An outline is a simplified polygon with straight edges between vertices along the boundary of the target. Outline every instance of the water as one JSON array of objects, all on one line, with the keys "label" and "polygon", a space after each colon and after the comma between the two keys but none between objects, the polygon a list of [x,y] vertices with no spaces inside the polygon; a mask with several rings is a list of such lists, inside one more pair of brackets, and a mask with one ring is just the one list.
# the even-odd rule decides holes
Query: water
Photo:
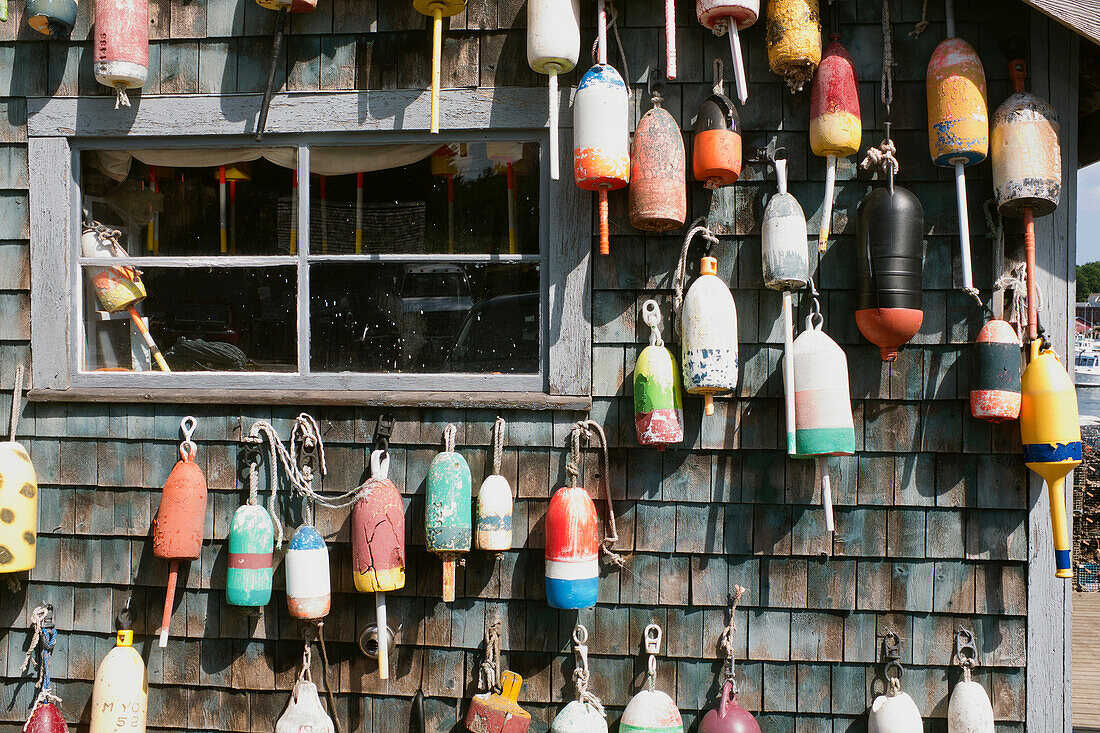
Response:
[{"label": "water", "polygon": [[1100,386],[1087,386],[1085,387],[1078,387],[1076,390],[1078,405],[1078,409],[1082,424],[1087,424],[1100,423]]}]

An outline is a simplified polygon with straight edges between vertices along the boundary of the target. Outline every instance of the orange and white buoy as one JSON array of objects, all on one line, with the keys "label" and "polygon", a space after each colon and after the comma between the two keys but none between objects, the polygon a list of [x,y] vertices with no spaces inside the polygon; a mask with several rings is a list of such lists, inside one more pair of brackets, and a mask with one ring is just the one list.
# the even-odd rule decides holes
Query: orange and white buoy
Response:
[{"label": "orange and white buoy", "polygon": [[629,104],[626,84],[617,71],[607,63],[606,42],[606,13],[604,0],[598,0],[599,14],[598,25],[598,63],[587,71],[578,86],[574,101],[574,172],[577,185],[582,189],[599,192],[599,230],[601,254],[609,254],[609,220],[607,192],[627,186],[630,181]]}]

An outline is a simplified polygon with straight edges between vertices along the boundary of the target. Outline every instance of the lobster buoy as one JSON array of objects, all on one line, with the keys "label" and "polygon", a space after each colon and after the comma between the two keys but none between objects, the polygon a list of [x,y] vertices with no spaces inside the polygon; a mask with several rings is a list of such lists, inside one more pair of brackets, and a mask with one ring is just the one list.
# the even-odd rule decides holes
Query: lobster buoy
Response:
[{"label": "lobster buoy", "polygon": [[947,733],[994,733],[995,728],[994,715],[990,699],[984,688],[977,682],[970,679],[965,679],[956,685],[950,697],[947,715]]},{"label": "lobster buoy", "polygon": [[861,142],[861,115],[858,93],[858,79],[852,59],[836,33],[831,35],[832,41],[826,49],[815,74],[811,88],[809,135],[812,150],[815,155],[826,158],[826,174],[822,216],[819,232],[819,251],[825,251],[830,234],[837,159],[854,155],[858,152]]},{"label": "lobster buoy", "polygon": [[331,596],[330,563],[328,550],[323,538],[315,527],[307,524],[299,527],[291,538],[285,560],[287,606],[292,618],[309,621],[322,620],[330,612]]},{"label": "lobster buoy", "polygon": [[686,155],[682,135],[675,120],[669,112],[661,107],[661,97],[655,94],[652,99],[652,108],[643,116],[636,129],[632,146],[628,212],[631,226],[644,231],[668,231],[682,226],[686,220],[687,204],[686,181]]},{"label": "lobster buoy", "polygon": [[1021,402],[1021,343],[1014,327],[1004,320],[993,319],[986,322],[979,333],[974,346],[973,386],[969,395],[971,412],[975,418],[996,422],[1014,420],[1019,417]]},{"label": "lobster buoy", "polygon": [[681,311],[682,371],[684,387],[689,394],[699,394],[704,396],[704,413],[709,416],[714,414],[713,396],[728,393],[736,388],[738,376],[738,335],[736,306],[730,290],[717,275],[717,259],[707,256],[701,259],[699,276],[692,284],[685,295]]},{"label": "lobster buoy", "polygon": [[1024,91],[1025,66],[1022,60],[1014,60],[1009,69],[1016,86],[1016,91],[998,107],[993,116],[990,146],[995,197],[1001,214],[1013,217],[1044,216],[1053,212],[1059,203],[1061,184],[1061,153],[1058,135],[1059,125],[1057,113],[1047,101]]},{"label": "lobster buoy", "polygon": [[164,485],[160,504],[153,526],[153,552],[155,556],[169,560],[169,573],[161,626],[159,632],[159,647],[167,646],[180,561],[192,561],[200,558],[207,505],[207,483],[202,471],[195,462],[197,447],[191,439],[196,427],[196,418],[187,415],[180,424],[185,438],[179,449],[180,459],[173,468]]},{"label": "lobster buoy", "polygon": [[551,733],[607,733],[608,728],[606,718],[591,704],[574,699],[564,706],[554,719],[550,727]]},{"label": "lobster buoy", "polygon": [[274,567],[273,560],[275,530],[272,518],[268,510],[257,504],[248,503],[239,507],[233,515],[228,540],[228,563],[226,585],[226,601],[231,605],[252,611],[257,611],[269,603],[272,592]]},{"label": "lobster buoy", "polygon": [[731,100],[719,91],[715,91],[700,106],[693,128],[692,166],[694,178],[704,183],[706,188],[711,189],[733,184],[739,177],[742,165],[742,141],[738,114]]},{"label": "lobster buoy", "polygon": [[653,300],[647,300],[643,305],[643,319],[651,329],[650,344],[638,355],[635,367],[633,381],[635,424],[637,440],[642,445],[652,445],[661,450],[668,445],[682,442],[684,435],[684,424],[679,370],[672,354],[665,346],[660,334],[661,315],[658,304]]},{"label": "lobster buoy", "polygon": [[28,0],[25,7],[25,13],[30,27],[36,31],[53,39],[67,38],[74,28],[78,11],[78,5],[76,0]]},{"label": "lobster buoy", "polygon": [[439,92],[441,84],[442,26],[442,17],[451,17],[465,11],[467,0],[413,0],[413,5],[416,11],[433,19],[433,42],[431,84],[430,132],[434,134],[439,132]]},{"label": "lobster buoy", "polygon": [[696,10],[697,18],[702,25],[718,35],[726,32],[730,44],[737,95],[742,105],[746,103],[748,96],[748,90],[739,35],[739,31],[746,29],[755,23],[759,14],[759,0],[696,0]]},{"label": "lobster buoy", "polygon": [[527,4],[527,57],[529,65],[534,72],[549,75],[549,122],[550,132],[549,155],[551,180],[559,180],[558,122],[559,108],[558,75],[572,70],[578,61],[580,49],[580,0],[529,0]]},{"label": "lobster buoy", "polygon": [[812,313],[806,320],[806,329],[794,340],[792,352],[795,412],[794,431],[794,458],[817,458],[822,478],[822,503],[825,513],[826,532],[834,531],[830,480],[826,456],[854,455],[855,449],[855,435],[846,356],[840,346],[822,330],[822,318],[820,313]]},{"label": "lobster buoy", "polygon": [[405,531],[403,502],[396,485],[388,478],[389,456],[385,450],[376,450],[371,453],[371,476],[363,486],[361,496],[353,506],[351,521],[354,584],[357,591],[375,593],[378,642],[378,667],[380,679],[388,679],[390,638],[385,593],[403,588],[405,584]]},{"label": "lobster buoy", "polygon": [[466,729],[471,733],[526,733],[531,723],[531,715],[519,705],[518,701],[523,679],[519,674],[506,669],[500,676],[501,693],[491,691],[475,695],[471,700],[464,722]]},{"label": "lobster buoy", "polygon": [[929,60],[926,77],[930,155],[937,166],[954,167],[955,174],[960,237],[960,258],[963,289],[974,293],[964,167],[982,162],[987,156],[989,144],[989,129],[985,74],[980,59],[972,46],[963,39],[954,37],[954,24],[950,0],[948,4],[948,38],[939,44]]},{"label": "lobster buoy", "polygon": [[732,682],[727,681],[722,685],[718,706],[706,712],[699,726],[699,733],[760,733],[761,728],[753,715],[739,704],[737,694],[734,690]]},{"label": "lobster buoy", "polygon": [[122,730],[143,733],[146,729],[148,690],[145,665],[141,656],[133,647],[133,630],[122,629],[117,632],[116,645],[101,662],[95,677],[91,703],[90,733],[117,733]]},{"label": "lobster buoy", "polygon": [[1026,466],[1044,478],[1048,488],[1057,578],[1073,578],[1065,499],[1065,476],[1082,462],[1082,449],[1076,393],[1071,379],[1051,348],[1043,348],[1042,339],[1034,339],[1030,345],[1031,359],[1022,376],[1022,394],[1020,414],[1020,427]]},{"label": "lobster buoy", "polygon": [[[38,531],[38,485],[34,467],[25,448],[15,440],[14,428],[9,440],[0,442],[0,521],[0,573],[12,573],[29,571],[36,566],[36,543]],[[17,368],[16,390],[13,396],[13,424],[18,420],[19,392],[22,388],[22,367]]]},{"label": "lobster buoy", "polygon": [[23,729],[23,733],[68,733],[67,725],[59,708],[53,702],[37,702]]},{"label": "lobster buoy", "polygon": [[426,483],[425,533],[427,550],[439,556],[443,563],[443,601],[453,602],[456,596],[455,581],[455,568],[457,560],[471,549],[472,521],[472,478],[468,463],[454,448],[456,427],[449,424],[444,431],[444,451],[436,455],[430,465]]},{"label": "lobster buoy", "polygon": [[916,704],[910,696],[904,691],[889,689],[886,694],[876,697],[872,704],[868,722],[868,733],[924,733],[924,728],[922,719]]},{"label": "lobster buoy", "polygon": [[792,290],[805,288],[809,281],[808,244],[805,214],[796,198],[787,191],[786,159],[776,157],[774,161],[778,185],[778,193],[771,197],[765,209],[761,227],[762,241],[762,261],[763,279],[767,288],[781,291],[784,347],[782,370],[784,386],[784,401],[788,454],[794,454],[793,442],[795,415],[793,366],[791,360],[793,344],[793,317]]},{"label": "lobster buoy", "polygon": [[94,74],[97,82],[116,91],[116,106],[130,107],[127,90],[138,89],[144,85],[148,75],[149,17],[147,0],[96,0],[95,15]]},{"label": "lobster buoy", "polygon": [[770,70],[784,78],[793,93],[801,91],[806,82],[810,81],[821,59],[821,35],[818,0],[768,0],[766,20],[766,44]]},{"label": "lobster buoy", "polygon": [[640,691],[631,698],[622,715],[619,727],[620,733],[683,733],[683,724],[682,717],[675,703],[669,695],[663,691],[645,689]]},{"label": "lobster buoy", "polygon": [[553,608],[566,609],[590,608],[596,604],[598,594],[599,560],[598,515],[593,501],[585,487],[567,486],[558,489],[552,498],[546,515],[545,528],[545,587],[548,604]]},{"label": "lobster buoy", "polygon": [[880,347],[881,360],[889,362],[897,358],[899,347],[910,340],[919,330],[923,320],[922,299],[923,249],[923,210],[917,196],[899,186],[874,188],[862,201],[857,212],[857,301],[855,315],[857,326],[865,338]]},{"label": "lobster buoy", "polygon": [[479,549],[499,554],[512,548],[512,524],[513,502],[512,490],[506,478],[500,473],[501,469],[505,422],[503,418],[497,417],[493,429],[493,472],[483,480],[477,497],[475,535],[475,546]]},{"label": "lobster buoy", "polygon": [[581,80],[574,98],[574,172],[576,184],[584,190],[597,191],[599,195],[599,229],[601,254],[609,254],[609,220],[607,192],[625,187],[630,181],[631,165],[628,127],[629,111],[627,87],[619,73],[605,61],[590,68]]}]

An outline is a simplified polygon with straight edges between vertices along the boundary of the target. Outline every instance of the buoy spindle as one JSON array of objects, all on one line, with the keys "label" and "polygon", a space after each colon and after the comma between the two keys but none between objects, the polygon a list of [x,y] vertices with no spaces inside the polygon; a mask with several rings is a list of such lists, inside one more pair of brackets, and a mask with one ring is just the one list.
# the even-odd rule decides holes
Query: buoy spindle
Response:
[{"label": "buoy spindle", "polygon": [[826,157],[826,171],[823,210],[819,231],[819,253],[826,250],[831,227],[831,220],[835,187],[836,169],[836,156],[831,154]]},{"label": "buoy spindle", "polygon": [[559,106],[558,71],[558,65],[551,64],[547,67],[548,77],[549,141],[550,174],[552,180],[559,180]]},{"label": "buoy spindle", "polygon": [[827,458],[824,456],[820,456],[817,461],[818,468],[821,473],[822,504],[825,516],[826,532],[832,534],[835,530],[833,512],[833,505],[831,489],[831,481],[829,473]]},{"label": "buoy spindle", "polygon": [[1028,335],[1029,341],[1034,341],[1038,338],[1037,291],[1036,236],[1035,238],[1034,215],[1032,208],[1025,208],[1023,211],[1026,267]]},{"label": "buoy spindle", "polygon": [[430,132],[434,134],[439,132],[438,112],[439,102],[439,92],[441,81],[442,26],[442,3],[432,3],[433,29],[433,43],[431,105],[431,111]]},{"label": "buoy spindle", "polygon": [[748,94],[747,82],[739,36],[738,23],[732,17],[728,22],[728,35],[734,75],[738,98],[743,106],[747,102]]},{"label": "buoy spindle", "polygon": [[963,284],[963,289],[969,292],[974,290],[971,257],[969,226],[964,162],[960,160],[955,160],[954,165],[959,220],[961,273]]},{"label": "buoy spindle", "polygon": [[606,25],[607,21],[606,4],[605,0],[598,0],[597,44],[597,63],[601,65],[607,64],[607,52]]},{"label": "buoy spindle", "polygon": [[360,254],[362,250],[362,237],[363,231],[362,227],[363,215],[364,191],[364,173],[359,171],[356,175],[356,219],[355,242],[355,250],[356,254]]},{"label": "buoy spindle", "polygon": [[665,16],[666,48],[666,77],[670,80],[675,80],[677,76],[676,26],[675,17],[675,0],[665,0],[664,4]]}]

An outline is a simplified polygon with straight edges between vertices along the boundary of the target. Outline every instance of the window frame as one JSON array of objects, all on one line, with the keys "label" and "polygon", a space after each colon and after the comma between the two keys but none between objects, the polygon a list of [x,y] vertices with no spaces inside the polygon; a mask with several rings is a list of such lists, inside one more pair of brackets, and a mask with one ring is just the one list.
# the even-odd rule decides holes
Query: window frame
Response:
[{"label": "window frame", "polygon": [[[393,109],[398,104],[415,107],[427,97],[407,90],[316,95],[278,95],[273,103],[270,131],[259,144],[246,128],[225,111],[226,97],[184,95],[144,96],[128,119],[105,98],[34,98],[28,100],[28,158],[30,163],[32,360],[33,395],[41,399],[74,391],[108,399],[118,395],[155,401],[191,396],[216,401],[289,391],[334,403],[344,391],[347,403],[367,403],[377,393],[409,393],[409,402],[424,403],[416,395],[464,395],[490,404],[489,394],[500,394],[505,402],[539,407],[563,405],[555,396],[582,398],[576,406],[591,402],[590,254],[591,250],[591,206],[565,169],[557,181],[550,180],[544,90],[514,87],[501,95],[499,90],[448,90],[456,99],[443,101],[458,119],[445,118],[445,135],[433,136],[423,129],[401,130]],[[232,263],[248,267],[249,260],[266,259],[266,266],[296,264],[298,271],[298,371],[290,373],[81,372],[84,345],[81,301],[80,262],[76,247],[80,234],[80,152],[89,149],[168,147],[281,146],[297,148],[299,201],[309,201],[309,146],[400,142],[529,140],[540,144],[540,370],[538,374],[401,373],[311,372],[308,361],[309,266],[323,256],[309,254],[309,208],[302,205],[298,212],[299,255],[234,257]],[[502,261],[533,256],[414,256],[338,255],[339,261]],[[221,257],[188,259],[192,266],[232,264]],[[387,117],[362,119],[362,108],[381,110]],[[571,130],[562,129],[561,150],[569,150]],[[226,95],[238,104],[242,96],[259,104],[259,95]],[[153,267],[152,258],[138,256],[138,266]]]}]

